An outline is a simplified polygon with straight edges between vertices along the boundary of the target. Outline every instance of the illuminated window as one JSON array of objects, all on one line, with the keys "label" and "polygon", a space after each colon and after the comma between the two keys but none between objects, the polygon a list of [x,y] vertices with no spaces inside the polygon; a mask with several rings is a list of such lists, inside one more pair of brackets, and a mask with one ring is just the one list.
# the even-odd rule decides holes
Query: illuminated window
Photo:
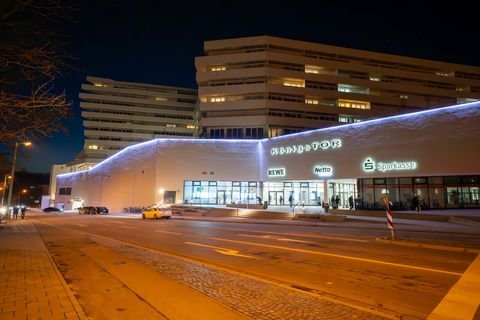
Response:
[{"label": "illuminated window", "polygon": [[97,145],[90,145],[89,144],[88,149],[92,149],[95,150],[99,149]]},{"label": "illuminated window", "polygon": [[439,76],[447,77],[451,77],[455,76],[454,73],[455,72],[449,72],[451,73],[445,72],[436,72],[435,74]]},{"label": "illuminated window", "polygon": [[166,124],[166,127],[176,127],[176,124]]},{"label": "illuminated window", "polygon": [[370,102],[361,101],[349,100],[339,100],[338,102],[338,106],[341,107],[345,108],[362,109],[370,109]]},{"label": "illuminated window", "polygon": [[283,83],[284,86],[299,87],[305,87],[305,81],[303,80],[284,80]]},{"label": "illuminated window", "polygon": [[404,99],[404,100],[408,99],[408,95],[400,95],[400,99]]},{"label": "illuminated window", "polygon": [[338,84],[338,91],[341,92],[355,93],[362,94],[369,94],[370,91],[369,88],[361,87],[353,85],[343,84]]},{"label": "illuminated window", "polygon": [[225,102],[225,97],[211,97],[210,100],[210,102]]},{"label": "illuminated window", "polygon": [[319,74],[321,69],[322,69],[321,67],[312,65],[305,65],[305,73],[308,73]]},{"label": "illuminated window", "polygon": [[372,81],[381,81],[381,77],[380,76],[376,76],[373,75],[369,76],[369,79]]},{"label": "illuminated window", "polygon": [[195,125],[187,125],[187,128],[190,129],[194,129],[195,127]]},{"label": "illuminated window", "polygon": [[226,70],[226,66],[212,66],[211,68],[210,66],[210,71],[224,71]]},{"label": "illuminated window", "polygon": [[94,83],[94,86],[99,87],[104,87],[105,86],[106,88],[106,85],[105,85],[101,83]]},{"label": "illuminated window", "polygon": [[155,100],[158,101],[167,101],[167,99],[163,97],[155,97]]},{"label": "illuminated window", "polygon": [[306,98],[305,101],[306,104],[313,104],[317,105],[319,104],[319,100],[315,99],[312,99]]}]

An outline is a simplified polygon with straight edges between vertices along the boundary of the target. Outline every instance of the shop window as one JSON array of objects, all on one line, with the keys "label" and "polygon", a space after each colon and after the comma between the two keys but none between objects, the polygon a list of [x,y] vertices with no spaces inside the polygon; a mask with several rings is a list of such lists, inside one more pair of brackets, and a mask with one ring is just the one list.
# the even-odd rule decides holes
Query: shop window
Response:
[{"label": "shop window", "polygon": [[415,178],[414,181],[415,184],[426,184],[427,182],[427,178]]},{"label": "shop window", "polygon": [[217,186],[217,181],[209,181],[208,185],[211,186]]},{"label": "shop window", "polygon": [[374,179],[374,184],[377,185],[385,185],[386,182],[385,179]]},{"label": "shop window", "polygon": [[233,181],[232,184],[232,186],[236,187],[240,187],[241,183],[240,185],[240,181]]},{"label": "shop window", "polygon": [[201,181],[194,181],[192,182],[193,186],[200,186],[201,185]]},{"label": "shop window", "polygon": [[284,182],[284,187],[292,187],[292,183],[290,182]]},{"label": "shop window", "polygon": [[257,182],[249,182],[248,185],[250,187],[256,187],[257,186]]}]

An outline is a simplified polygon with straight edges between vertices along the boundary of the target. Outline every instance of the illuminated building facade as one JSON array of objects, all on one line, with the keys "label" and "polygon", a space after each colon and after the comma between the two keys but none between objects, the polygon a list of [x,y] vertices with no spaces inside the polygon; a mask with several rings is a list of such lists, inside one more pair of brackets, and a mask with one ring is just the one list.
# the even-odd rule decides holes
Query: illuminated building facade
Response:
[{"label": "illuminated building facade", "polygon": [[[344,208],[350,196],[357,198],[357,208],[375,209],[382,207],[383,195],[387,193],[394,209],[408,209],[414,195],[420,196],[426,208],[479,208],[480,168],[478,161],[480,157],[480,101],[340,126],[326,128],[261,140],[197,139],[156,139],[128,147],[87,171],[64,174],[57,176],[57,203],[62,202],[67,209],[79,204],[109,207],[113,213],[129,207],[144,207],[159,203],[184,203],[212,205],[253,204],[258,200],[267,201],[270,206],[289,205],[290,194],[292,203],[307,206],[318,206],[339,195],[339,206]],[[59,194],[63,191],[68,190],[69,194]]]},{"label": "illuminated building facade", "polygon": [[193,89],[147,84],[116,81],[110,79],[94,77],[87,77],[87,83],[82,85],[82,91],[80,95],[85,139],[84,150],[68,166],[76,171],[87,168],[103,160],[128,146],[157,138],[190,138],[194,135],[196,126],[194,116],[197,99],[197,91]]},{"label": "illuminated building facade", "polygon": [[303,131],[401,114],[480,100],[480,68],[476,67],[359,50],[267,36],[250,37],[210,41],[204,43],[204,56],[196,57],[196,77],[200,103],[202,136],[208,138],[231,139],[250,139],[274,137]]}]

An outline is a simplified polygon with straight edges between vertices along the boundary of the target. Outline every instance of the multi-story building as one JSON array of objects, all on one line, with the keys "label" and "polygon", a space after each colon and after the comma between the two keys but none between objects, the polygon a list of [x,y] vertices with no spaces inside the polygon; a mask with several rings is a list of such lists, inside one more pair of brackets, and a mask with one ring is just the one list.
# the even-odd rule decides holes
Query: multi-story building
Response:
[{"label": "multi-story building", "polygon": [[462,65],[326,45],[266,36],[209,41],[204,42],[205,55],[195,59],[201,118],[202,136],[209,138],[256,138],[271,137],[313,129],[360,121],[479,100],[480,96],[480,67]]},{"label": "multi-story building", "polygon": [[192,138],[197,127],[195,123],[195,110],[197,103],[197,91],[193,89],[138,83],[115,81],[110,79],[94,77],[87,77],[87,84],[83,84],[80,95],[85,139],[84,150],[67,166],[75,167],[75,171],[84,170],[128,146],[157,138]]}]

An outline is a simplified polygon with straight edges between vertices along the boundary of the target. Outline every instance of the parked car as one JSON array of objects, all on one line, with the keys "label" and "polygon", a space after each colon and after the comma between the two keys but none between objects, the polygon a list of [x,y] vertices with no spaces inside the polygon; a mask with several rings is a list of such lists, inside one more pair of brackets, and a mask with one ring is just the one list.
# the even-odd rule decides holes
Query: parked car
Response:
[{"label": "parked car", "polygon": [[163,206],[153,206],[143,211],[142,215],[142,219],[157,219],[162,218],[169,219],[172,215],[172,213],[170,207],[165,205],[161,205]]},{"label": "parked car", "polygon": [[58,208],[54,207],[46,207],[48,208],[44,208],[43,211],[44,212],[61,212],[62,210]]},{"label": "parked car", "polygon": [[108,208],[104,207],[96,207],[96,213],[99,214],[108,214],[109,212]]}]

